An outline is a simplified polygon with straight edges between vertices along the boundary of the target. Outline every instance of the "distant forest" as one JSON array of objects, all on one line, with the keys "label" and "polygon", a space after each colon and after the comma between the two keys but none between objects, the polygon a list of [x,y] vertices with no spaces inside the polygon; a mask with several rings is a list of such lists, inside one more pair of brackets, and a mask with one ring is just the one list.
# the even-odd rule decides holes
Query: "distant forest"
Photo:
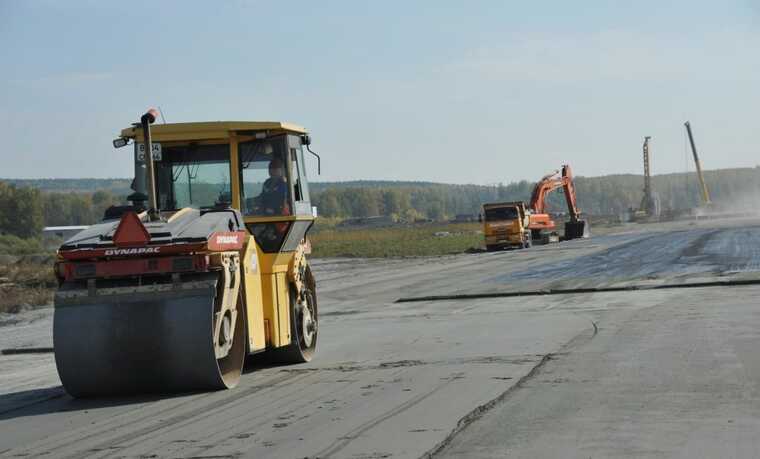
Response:
[{"label": "distant forest", "polygon": [[[322,216],[346,218],[354,217],[387,216],[406,221],[418,219],[446,220],[460,214],[477,215],[481,203],[501,200],[516,201],[529,199],[534,183],[524,181],[494,186],[445,184],[426,182],[369,181],[315,182],[310,185],[312,201]],[[25,237],[38,233],[41,226],[90,224],[98,220],[108,205],[122,203],[130,192],[128,179],[0,179],[0,233],[9,233]],[[582,211],[589,215],[621,215],[631,208],[638,208],[642,199],[643,179],[642,175],[610,175],[598,177],[576,177],[576,184],[579,203]],[[725,205],[735,205],[739,208],[758,208],[757,202],[760,195],[760,168],[741,168],[705,171],[705,177],[713,201]],[[695,173],[679,173],[653,176],[653,188],[659,196],[663,210],[679,210],[697,206],[701,202]],[[564,211],[563,193],[557,191],[550,196],[549,207],[551,211]]]},{"label": "distant forest", "polygon": [[[478,214],[481,203],[496,201],[529,201],[535,182],[521,181],[503,185],[493,186],[398,182],[356,182],[349,184],[323,184],[314,195],[312,201],[319,209],[321,215],[341,217],[362,217],[378,215],[399,216],[416,216],[438,220],[450,218],[460,214]],[[575,182],[579,206],[584,213],[590,215],[622,215],[632,208],[640,208],[643,192],[643,176],[630,174],[595,177],[576,177]],[[743,168],[705,171],[705,179],[713,202],[725,205],[735,205],[739,208],[758,208],[757,202],[760,197],[760,168]],[[664,211],[677,211],[698,206],[702,201],[695,172],[652,176],[652,185]],[[549,211],[560,212],[567,210],[562,192],[558,190],[549,196]]]}]

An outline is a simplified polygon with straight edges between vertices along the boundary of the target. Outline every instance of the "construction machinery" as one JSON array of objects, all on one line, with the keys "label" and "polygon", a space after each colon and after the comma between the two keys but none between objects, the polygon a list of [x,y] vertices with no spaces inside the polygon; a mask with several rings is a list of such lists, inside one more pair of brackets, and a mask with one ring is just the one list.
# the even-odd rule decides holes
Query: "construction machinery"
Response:
[{"label": "construction machinery", "polygon": [[690,122],[686,120],[685,125],[695,163],[697,175],[699,181],[702,200],[704,206],[711,206],[711,201],[707,186],[704,178],[693,135]]},{"label": "construction machinery", "polygon": [[291,363],[308,362],[315,352],[318,328],[315,280],[306,258],[309,247],[305,237],[315,218],[310,202],[303,147],[310,152],[310,136],[302,127],[282,122],[211,122],[152,125],[158,114],[152,109],[113,142],[117,148],[133,142],[135,174],[130,205],[108,208],[104,220],[79,233],[59,248],[55,270],[60,286],[55,296],[54,349],[57,368],[65,390],[74,397],[152,392],[171,392],[233,388],[239,381],[246,356],[262,352],[273,361]]},{"label": "construction machinery", "polygon": [[631,211],[634,220],[641,221],[659,218],[661,211],[659,196],[653,191],[651,183],[651,172],[650,165],[651,161],[650,154],[650,144],[651,136],[645,136],[642,148],[643,153],[644,175],[644,184],[643,195],[639,209]]},{"label": "construction machinery", "polygon": [[535,186],[528,204],[521,202],[500,202],[483,204],[481,212],[486,249],[490,251],[506,248],[528,248],[534,243],[559,242],[560,238],[556,230],[557,224],[547,212],[547,199],[550,193],[559,188],[563,189],[570,219],[565,223],[564,240],[589,237],[589,226],[587,221],[581,218],[581,213],[578,208],[572,172],[569,165],[563,165],[561,171],[555,171],[543,177]]},{"label": "construction machinery", "polygon": [[565,222],[564,231],[564,240],[589,237],[590,233],[588,221],[581,219],[581,212],[577,205],[577,201],[572,172],[569,165],[563,165],[561,169],[545,176],[535,185],[528,205],[531,210],[530,222],[528,227],[531,231],[534,240],[547,238],[551,233],[556,233],[556,223],[547,212],[547,200],[549,193],[559,188],[563,189],[569,217],[569,221]]},{"label": "construction machinery", "polygon": [[500,202],[483,204],[481,213],[483,224],[483,231],[487,251],[493,251],[508,248],[529,248],[532,244],[531,232],[528,228],[530,216],[530,212],[524,202]]}]

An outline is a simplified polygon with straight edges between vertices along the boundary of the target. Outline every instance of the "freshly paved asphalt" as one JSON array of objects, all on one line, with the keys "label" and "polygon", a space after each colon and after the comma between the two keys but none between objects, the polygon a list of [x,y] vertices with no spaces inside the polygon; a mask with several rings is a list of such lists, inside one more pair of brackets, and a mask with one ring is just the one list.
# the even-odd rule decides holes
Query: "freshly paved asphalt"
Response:
[{"label": "freshly paved asphalt", "polygon": [[[316,260],[321,312],[319,349],[313,363],[289,367],[265,367],[252,362],[238,387],[224,392],[75,401],[61,390],[51,354],[0,355],[0,457],[217,457],[463,457],[760,457],[757,442],[760,374],[758,286],[689,288],[627,292],[395,303],[401,297],[634,284],[678,285],[695,281],[758,278],[760,226],[756,220],[664,225],[651,232],[634,231],[521,251],[396,260]],[[0,318],[0,349],[50,346],[51,309]]]}]

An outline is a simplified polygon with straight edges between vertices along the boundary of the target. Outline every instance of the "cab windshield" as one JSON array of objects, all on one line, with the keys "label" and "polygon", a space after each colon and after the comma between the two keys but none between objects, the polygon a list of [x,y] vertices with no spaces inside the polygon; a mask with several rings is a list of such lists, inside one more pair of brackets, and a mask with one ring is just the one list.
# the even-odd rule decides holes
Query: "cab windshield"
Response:
[{"label": "cab windshield", "polygon": [[173,210],[189,207],[197,208],[229,205],[231,200],[229,150],[229,144],[219,145],[193,145],[163,148],[162,161],[155,161],[157,193],[160,209]]},{"label": "cab windshield", "polygon": [[487,221],[514,220],[519,218],[519,213],[517,207],[500,207],[498,208],[491,208],[485,209],[485,217]]}]

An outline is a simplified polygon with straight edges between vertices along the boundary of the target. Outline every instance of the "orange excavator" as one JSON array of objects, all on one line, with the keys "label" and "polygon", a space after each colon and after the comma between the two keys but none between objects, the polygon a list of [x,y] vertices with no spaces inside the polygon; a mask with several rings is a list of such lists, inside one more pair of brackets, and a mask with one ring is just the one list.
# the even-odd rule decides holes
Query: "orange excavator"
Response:
[{"label": "orange excavator", "polygon": [[559,242],[560,238],[556,230],[556,223],[546,211],[546,202],[548,194],[559,188],[563,188],[568,208],[570,219],[565,224],[564,240],[589,237],[589,226],[587,221],[580,218],[582,212],[578,209],[572,173],[569,165],[563,165],[561,171],[556,171],[543,177],[535,186],[529,204],[519,201],[483,203],[480,217],[482,222],[486,249],[492,251],[508,248],[529,248],[534,243],[542,243]]},{"label": "orange excavator", "polygon": [[556,223],[546,211],[546,201],[549,193],[559,188],[563,189],[570,219],[565,224],[564,240],[589,237],[589,226],[587,221],[580,218],[581,213],[578,207],[572,173],[570,165],[563,165],[561,171],[556,171],[543,177],[535,186],[528,206],[531,211],[528,227],[534,240],[545,239],[548,234],[555,233]]}]

